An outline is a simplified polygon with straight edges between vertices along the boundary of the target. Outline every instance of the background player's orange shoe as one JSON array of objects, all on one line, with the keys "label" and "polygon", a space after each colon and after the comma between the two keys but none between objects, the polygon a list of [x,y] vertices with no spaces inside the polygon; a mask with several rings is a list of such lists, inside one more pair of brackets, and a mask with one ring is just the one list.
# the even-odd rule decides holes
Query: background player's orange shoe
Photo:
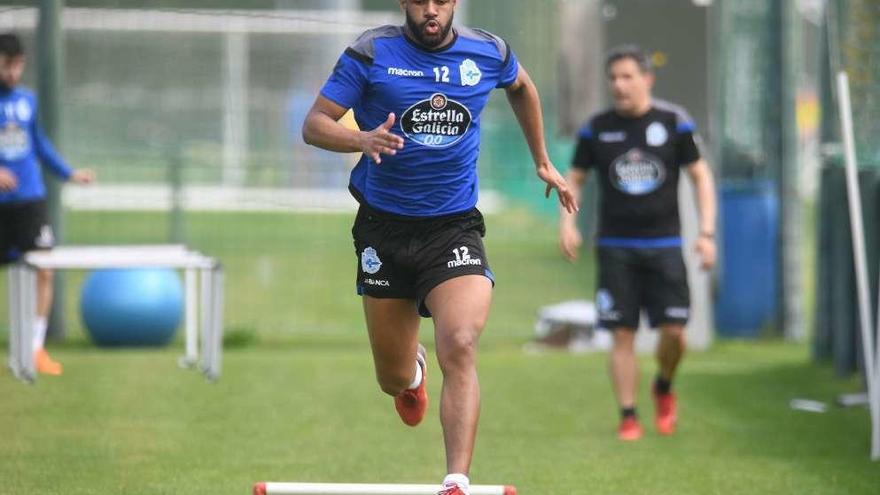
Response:
[{"label": "background player's orange shoe", "polygon": [[63,367],[58,361],[53,360],[45,350],[41,348],[34,353],[34,361],[37,372],[42,374],[58,376],[63,373]]},{"label": "background player's orange shoe", "polygon": [[409,426],[416,426],[421,422],[425,415],[428,404],[428,398],[426,388],[426,350],[420,343],[417,350],[417,362],[422,371],[422,378],[421,382],[417,388],[405,390],[394,398],[395,407],[399,415],[405,424]]},{"label": "background player's orange shoe", "polygon": [[654,390],[653,394],[655,405],[655,425],[658,432],[662,435],[672,435],[675,431],[677,419],[677,407],[675,394],[671,393],[662,394]]},{"label": "background player's orange shoe", "polygon": [[618,431],[618,439],[625,441],[632,441],[639,440],[643,435],[643,430],[638,420],[634,417],[625,417],[621,422]]}]

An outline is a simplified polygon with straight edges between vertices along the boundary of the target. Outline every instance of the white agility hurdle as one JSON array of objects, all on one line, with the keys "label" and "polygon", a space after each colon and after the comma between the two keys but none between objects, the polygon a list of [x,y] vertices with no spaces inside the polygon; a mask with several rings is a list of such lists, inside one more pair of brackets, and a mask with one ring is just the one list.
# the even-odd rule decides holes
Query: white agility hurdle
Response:
[{"label": "white agility hurdle", "polygon": [[140,246],[72,246],[56,247],[49,251],[38,251],[27,253],[20,262],[9,268],[9,302],[10,312],[9,366],[15,377],[26,382],[33,382],[36,378],[32,347],[33,322],[36,315],[37,269],[78,269],[82,270],[116,268],[163,268],[182,269],[185,274],[185,353],[180,362],[181,366],[194,367],[199,361],[199,341],[201,341],[202,370],[208,379],[216,380],[220,373],[222,348],[223,281],[222,267],[218,261],[180,245],[144,245]]},{"label": "white agility hurdle", "polygon": [[[419,484],[370,484],[336,483],[259,482],[253,487],[253,495],[436,495],[443,487],[439,485]],[[509,485],[471,485],[469,489],[470,495],[516,495],[516,488]]]}]

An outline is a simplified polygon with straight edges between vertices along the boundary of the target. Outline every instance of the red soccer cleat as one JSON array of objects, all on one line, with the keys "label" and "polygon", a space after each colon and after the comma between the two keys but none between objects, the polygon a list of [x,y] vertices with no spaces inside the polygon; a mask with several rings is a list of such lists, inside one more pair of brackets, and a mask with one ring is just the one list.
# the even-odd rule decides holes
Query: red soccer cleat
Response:
[{"label": "red soccer cleat", "polygon": [[618,431],[618,438],[623,441],[635,441],[640,439],[643,435],[643,430],[638,420],[634,417],[626,417],[621,422]]},{"label": "red soccer cleat", "polygon": [[655,425],[659,434],[664,435],[672,435],[675,431],[677,419],[677,411],[676,396],[672,393],[662,394],[654,390],[653,394],[655,405]]},{"label": "red soccer cleat", "polygon": [[436,494],[438,495],[469,495],[467,492],[457,485],[454,484],[444,488]]},{"label": "red soccer cleat", "polygon": [[426,350],[420,343],[417,350],[417,362],[422,371],[422,380],[418,387],[414,389],[407,389],[394,398],[395,407],[400,417],[405,424],[409,426],[416,426],[421,422],[425,415],[428,404],[428,399],[426,387]]}]

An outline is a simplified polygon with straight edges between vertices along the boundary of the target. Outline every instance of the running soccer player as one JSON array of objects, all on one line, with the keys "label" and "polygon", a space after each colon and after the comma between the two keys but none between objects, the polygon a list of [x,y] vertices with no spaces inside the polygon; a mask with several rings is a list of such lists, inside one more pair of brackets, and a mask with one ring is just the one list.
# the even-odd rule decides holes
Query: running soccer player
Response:
[{"label": "running soccer player", "polygon": [[[92,183],[93,173],[87,170],[72,170],[55,150],[39,126],[37,101],[32,92],[18,86],[25,67],[25,56],[21,42],[15,34],[0,34],[0,265],[16,261],[24,252],[51,249],[54,243],[53,231],[49,222],[45,197],[46,193],[39,164],[41,163],[60,179],[82,184]],[[37,372],[56,376],[62,373],[62,365],[53,360],[44,349],[47,321],[52,299],[52,271],[39,269],[37,279],[37,316],[35,321],[33,347]]]},{"label": "running soccer player", "polygon": [[[674,434],[677,417],[676,397],[672,391],[673,376],[685,350],[684,327],[689,317],[690,303],[686,271],[682,256],[678,199],[678,180],[682,168],[694,184],[700,220],[699,236],[694,247],[705,270],[712,269],[716,259],[715,232],[716,200],[711,169],[701,157],[693,120],[681,107],[651,98],[654,75],[648,58],[639,47],[628,45],[611,50],[605,65],[614,106],[595,115],[582,127],[568,178],[571,189],[578,195],[591,169],[598,173],[601,195],[599,210],[600,224],[597,243],[598,287],[596,299],[601,327],[614,331],[609,365],[614,391],[622,414],[618,434],[620,440],[638,440],[643,434],[636,410],[638,368],[633,346],[641,309],[646,310],[652,328],[659,327],[661,334],[656,354],[659,367],[653,386],[655,406],[655,425],[660,435]],[[567,259],[576,260],[582,239],[576,224],[576,215],[561,210],[560,247]]]},{"label": "running soccer player", "polygon": [[[393,397],[397,411],[406,425],[419,425],[427,408],[425,351],[418,341],[420,316],[433,318],[437,356],[443,376],[440,406],[448,473],[443,482],[442,495],[468,495],[468,476],[478,423],[480,394],[475,362],[477,342],[488,316],[494,280],[482,242],[485,229],[482,215],[476,208],[480,115],[493,88],[504,88],[527,141],[539,177],[546,183],[545,196],[555,188],[563,208],[573,212],[577,207],[565,181],[552,164],[545,149],[542,115],[537,89],[505,41],[485,31],[453,25],[456,0],[398,0],[406,19],[403,26],[383,26],[367,31],[344,51],[306,119],[303,134],[305,142],[331,151],[364,153],[351,174],[349,189],[361,205],[352,230],[358,259],[357,292],[361,293],[378,382],[382,390]],[[362,132],[348,129],[338,122],[350,107]]]}]

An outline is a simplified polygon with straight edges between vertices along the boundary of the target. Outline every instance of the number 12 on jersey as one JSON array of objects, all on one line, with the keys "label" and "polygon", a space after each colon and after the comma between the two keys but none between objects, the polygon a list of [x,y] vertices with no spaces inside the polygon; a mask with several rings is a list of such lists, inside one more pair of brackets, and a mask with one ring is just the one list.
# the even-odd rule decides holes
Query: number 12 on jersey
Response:
[{"label": "number 12 on jersey", "polygon": [[446,65],[441,67],[434,67],[433,70],[435,77],[435,82],[440,82],[449,83],[449,69]]}]

